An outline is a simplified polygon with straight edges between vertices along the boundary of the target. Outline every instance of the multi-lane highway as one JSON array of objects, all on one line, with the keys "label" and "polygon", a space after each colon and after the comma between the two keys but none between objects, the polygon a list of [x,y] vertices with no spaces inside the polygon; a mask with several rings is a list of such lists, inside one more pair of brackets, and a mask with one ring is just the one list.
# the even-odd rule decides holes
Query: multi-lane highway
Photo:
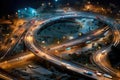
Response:
[{"label": "multi-lane highway", "polygon": [[[115,45],[113,46],[115,46],[119,44],[120,39],[119,32],[118,26],[119,28],[119,26],[116,22],[112,31],[113,31],[113,33],[114,37],[112,43],[108,46],[104,48],[103,48],[95,53],[91,56],[92,58],[92,60],[90,61],[92,61],[99,67],[106,72],[113,76],[117,78],[117,80],[119,80],[120,76],[120,74],[119,70],[112,68],[108,59],[108,55],[107,57],[108,54],[111,50],[111,46]],[[113,22],[112,20],[111,24]]]},{"label": "multi-lane highway", "polygon": [[68,48],[67,47],[81,43],[83,43],[87,41],[89,41],[93,39],[101,36],[101,34],[104,34],[108,29],[109,31],[109,27],[103,27],[101,28],[89,33],[86,33],[88,34],[84,36],[77,39],[72,40],[57,46],[53,47],[52,47],[48,50],[52,51],[50,50],[56,50],[64,47]]},{"label": "multi-lane highway", "polygon": [[[1,54],[2,56],[0,57],[0,60],[5,59],[6,56],[10,56],[12,52],[15,48],[17,45],[24,38],[24,36],[29,28],[33,26],[36,25],[34,24],[34,20],[30,20],[30,21],[28,21],[26,24],[23,24],[23,26],[22,27],[18,28],[18,30],[15,31],[15,33],[12,34],[9,39],[11,39],[12,40],[12,42],[8,42],[8,44],[6,44],[5,46],[8,46],[5,48],[5,50],[4,50],[5,52],[1,52]],[[4,53],[4,54],[3,53]],[[3,55],[2,54],[3,54]]]},{"label": "multi-lane highway", "polygon": [[[48,52],[46,51],[42,51],[44,50],[40,48],[35,39],[37,35],[36,34],[37,32],[47,24],[49,24],[51,22],[63,19],[80,18],[84,18],[98,19],[102,21],[107,23],[111,25],[109,26],[113,33],[113,37],[114,37],[112,42],[109,46],[98,51],[93,54],[92,58],[95,64],[99,66],[102,70],[103,69],[109,74],[113,76],[116,75],[118,77],[119,77],[119,73],[117,73],[109,67],[108,63],[106,63],[106,61],[108,62],[106,58],[108,51],[109,53],[110,48],[112,45],[116,45],[118,44],[120,39],[119,34],[118,27],[115,25],[119,25],[118,24],[114,22],[115,21],[111,19],[100,15],[94,14],[82,13],[75,12],[75,14],[69,15],[71,14],[67,14],[60,16],[56,17],[42,21],[35,21],[35,20],[31,22],[32,21],[28,22],[25,26],[23,26],[24,29],[20,32],[16,33],[16,34],[18,37],[15,41],[12,47],[8,47],[6,50],[6,52],[2,58],[3,59],[10,51],[14,51],[13,50],[19,41],[20,40],[23,38],[24,38],[25,45],[36,55],[39,57],[44,59],[52,63],[58,65],[56,66],[65,67],[67,69],[77,73],[83,75],[92,79],[103,80],[108,80],[111,78],[108,78],[102,75],[103,76],[97,76],[97,74],[96,73],[92,73],[92,76],[90,75],[85,74],[85,70],[86,71],[94,72],[92,70],[84,68],[79,65],[72,63],[63,59],[62,60],[54,55],[46,53]],[[98,37],[106,32],[109,28],[107,27],[103,27],[103,28],[95,30],[96,31],[91,32],[88,34],[78,39],[72,40],[63,44],[56,46],[53,47],[48,50],[54,50],[62,48],[63,46],[67,47],[78,44],[78,43],[85,42],[87,41],[95,38]],[[26,55],[29,56],[34,56],[32,55]],[[104,52],[105,54],[102,53]],[[87,38],[88,37],[90,38]],[[16,62],[16,59],[15,60]]]},{"label": "multi-lane highway", "polygon": [[108,47],[103,48],[100,50],[94,53],[91,57],[92,57],[92,61],[99,67],[106,72],[116,78],[115,79],[115,80],[119,80],[120,76],[120,74],[119,70],[117,70],[111,67],[110,63],[108,59],[108,56],[107,56],[111,49],[111,46],[117,46],[119,44],[120,38],[119,28],[120,26],[115,20],[108,18],[103,18],[102,20],[110,25],[113,33],[113,39],[111,43]]},{"label": "multi-lane highway", "polygon": [[[37,27],[32,29],[32,33],[31,31],[28,31],[24,39],[25,42],[27,47],[36,55],[49,61],[53,63],[62,67],[63,66],[64,66],[68,69],[81,74],[87,76],[89,75],[85,75],[84,72],[86,69],[83,68],[77,65],[72,63],[65,60],[61,60],[58,58],[50,54],[44,53],[41,49],[40,50],[38,46],[36,46],[35,42],[36,42],[34,38],[34,36],[41,27],[43,27],[43,25],[47,24],[52,21],[59,20],[57,19],[70,18],[81,17],[81,15],[76,15],[78,16],[74,15],[69,16],[71,15],[67,16],[62,16],[54,18],[48,20],[43,22],[43,24],[39,24],[41,25]],[[82,41],[80,40],[76,40],[75,42],[74,40],[72,44],[72,42],[70,43],[66,43],[66,45],[64,44],[58,46],[54,48],[51,49],[56,49],[60,48],[64,46],[68,46],[79,43]],[[97,80],[103,79],[107,79],[107,78],[103,76],[104,77],[101,77],[97,76],[94,72],[93,76],[88,76],[94,79],[99,79]],[[93,33],[97,35],[101,33],[102,31],[98,30],[100,31],[96,31],[96,33]],[[91,37],[95,37],[95,35],[93,36],[89,36]],[[86,71],[90,71],[92,70],[88,70]],[[95,18],[95,17],[96,16],[92,17]],[[104,30],[103,31],[105,30],[103,27]],[[90,17],[91,19],[91,16]]]},{"label": "multi-lane highway", "polygon": [[98,51],[92,56],[94,58],[92,58],[96,65],[98,65],[98,67],[99,67],[111,75],[115,77],[120,77],[120,72],[117,70],[112,68],[110,65],[109,61],[107,57],[107,54],[110,50],[112,45],[109,46]]}]

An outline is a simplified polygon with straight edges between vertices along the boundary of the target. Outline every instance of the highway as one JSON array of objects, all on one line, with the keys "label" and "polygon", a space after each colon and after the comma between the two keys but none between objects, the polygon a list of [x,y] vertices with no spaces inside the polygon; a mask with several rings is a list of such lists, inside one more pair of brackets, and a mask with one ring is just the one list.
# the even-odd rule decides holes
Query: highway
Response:
[{"label": "highway", "polygon": [[[93,14],[94,15],[89,14],[89,15],[86,13],[82,13],[76,12],[75,15],[65,15],[52,18],[42,21],[33,20],[35,21],[31,23],[31,21],[27,22],[28,23],[21,28],[25,28],[22,30],[18,30],[18,33],[15,34],[19,37],[16,39],[15,39],[14,43],[10,44],[8,45],[10,45],[6,50],[6,52],[1,59],[4,59],[8,53],[11,53],[22,38],[24,40],[25,44],[28,48],[30,50],[37,56],[46,60],[52,63],[57,65],[58,66],[65,67],[67,69],[82,75],[88,77],[92,79],[99,80],[112,80],[108,78],[107,78],[102,75],[103,76],[97,76],[94,72],[93,75],[91,76],[84,73],[85,71],[89,71],[93,72],[92,70],[84,68],[76,64],[70,62],[63,59],[62,60],[54,55],[47,53],[47,51],[43,51],[43,49],[39,47],[35,39],[37,32],[47,24],[48,24],[53,21],[56,21],[62,19],[67,19],[83,17],[88,18],[94,19],[98,19],[109,24],[110,22],[110,26],[99,29],[95,31],[94,31],[87,35],[81,38],[74,40],[68,42],[54,47],[50,48],[50,50],[54,50],[59,49],[65,46],[66,47],[67,47],[78,44],[82,42],[85,42],[94,38],[98,37],[108,30],[109,29],[108,27],[110,27],[111,30],[112,28],[113,35],[114,37],[112,42],[109,46],[98,51],[94,53],[92,57],[93,61],[96,65],[102,69],[104,69],[107,73],[112,75],[113,76],[117,75],[115,76],[119,77],[119,73],[111,69],[111,67],[109,67],[108,63],[105,62],[108,62],[106,58],[107,54],[110,50],[110,47],[113,45],[117,46],[115,45],[119,44],[119,40],[120,40],[119,34],[118,27],[116,27],[117,23],[114,22],[114,20],[108,18],[101,15]],[[16,58],[6,62],[0,64],[2,69],[10,68],[14,65],[15,65],[19,63],[20,60],[24,61],[25,60],[31,58],[32,58],[35,56],[32,54]],[[8,62],[10,66],[6,65],[7,66],[2,66],[4,64],[8,64]],[[15,63],[15,64],[13,63],[11,66],[11,62],[16,62]],[[103,53],[103,52],[105,52],[104,56]],[[87,38],[88,36],[89,38],[89,39]]]},{"label": "highway", "polygon": [[0,68],[0,80],[2,77],[2,80],[24,80],[24,79],[18,76],[14,75],[12,75],[6,71]]},{"label": "highway", "polygon": [[37,59],[34,59],[37,57],[31,52],[27,52],[23,53],[19,54],[21,55],[17,55],[14,57],[10,57],[12,58],[1,62],[0,65],[0,78],[3,78],[5,80],[25,80],[25,79],[18,75],[14,75],[9,73],[9,70],[16,68],[19,68],[23,66],[23,65],[27,65],[33,61]]},{"label": "highway", "polygon": [[[9,70],[13,68],[20,67],[24,65],[30,64],[29,63],[33,60],[35,60],[36,56],[31,52],[24,52],[26,53],[21,53],[21,55],[17,55],[16,57],[12,57],[12,59],[9,59],[1,62],[0,65],[1,70],[2,69]],[[23,54],[24,54],[24,55],[23,56]]]},{"label": "highway", "polygon": [[[22,27],[20,27],[12,36],[11,35],[9,39],[12,39],[12,42],[10,42],[6,45],[7,47],[5,49],[6,52],[1,52],[1,54],[3,54],[2,56],[0,57],[0,60],[2,60],[5,59],[6,56],[10,56],[12,52],[17,45],[22,40],[28,29],[36,24],[32,23],[32,20],[28,21],[26,24],[23,25]],[[4,54],[3,53],[4,53]]]},{"label": "highway", "polygon": [[109,46],[98,51],[92,56],[94,58],[92,58],[95,63],[98,63],[95,65],[97,65],[102,69],[111,75],[113,75],[115,77],[120,77],[120,72],[118,70],[114,69],[111,67],[109,62],[107,58],[107,54],[110,50],[112,45]]},{"label": "highway", "polygon": [[[34,26],[35,25],[34,20],[31,20],[29,21],[25,24],[23,24],[23,26],[16,30],[16,33],[12,34],[9,39],[13,38],[11,39],[13,40],[10,44],[9,42],[6,46],[8,47],[5,47],[5,51],[7,52],[0,52],[2,54],[3,54],[0,58],[1,63],[0,64],[1,64],[1,68],[4,69],[8,69],[14,67],[18,67],[15,65],[19,64],[20,64],[20,62],[22,62],[21,66],[22,64],[26,64],[27,63],[23,63],[21,60],[19,63],[19,61],[14,61],[17,60],[18,60],[19,56],[18,58],[14,60],[15,59],[11,60],[13,61],[13,63],[10,61],[6,61],[2,63],[2,61],[6,60],[8,55],[9,56],[10,56],[12,52],[21,40],[23,40],[24,36],[29,28]],[[6,74],[6,75],[1,75],[0,73],[1,77],[4,77],[2,78],[8,80],[12,79],[13,80],[14,79],[12,75],[8,76],[10,75],[7,75],[8,74],[10,74],[6,72]],[[17,80],[22,80],[20,79],[19,78],[18,76],[15,77]],[[22,57],[22,58],[26,60],[23,61],[28,60]],[[30,58],[30,55],[27,56]],[[19,66],[21,65],[17,65]],[[21,79],[23,80],[25,79]],[[33,54],[32,55],[33,57]],[[11,63],[8,63],[9,62]]]},{"label": "highway", "polygon": [[50,52],[52,50],[56,50],[61,48],[66,47],[66,48],[70,46],[78,44],[84,42],[88,41],[101,36],[101,34],[103,34],[108,30],[110,29],[107,27],[103,27],[101,28],[96,30],[91,33],[89,33],[86,35],[77,39],[72,40],[57,46],[53,47],[50,48]]},{"label": "highway", "polygon": [[119,23],[117,23],[114,19],[104,18],[103,21],[111,25],[112,33],[113,31],[113,36],[114,36],[111,44],[107,47],[103,48],[99,51],[95,52],[92,56],[92,60],[96,65],[109,74],[115,77],[115,79],[113,80],[120,80],[119,77],[120,79],[120,74],[119,70],[117,70],[111,67],[110,62],[108,60],[107,56],[111,49],[111,46],[117,46],[119,44],[120,40],[120,36],[119,27],[120,27]]},{"label": "highway", "polygon": [[115,77],[115,80],[120,80],[119,77],[120,79],[120,74],[119,70],[112,68],[108,59],[108,56],[107,56],[110,51],[111,51],[111,47],[112,45],[117,46],[118,45],[120,40],[120,35],[118,27],[119,28],[118,24],[117,26],[116,24],[118,23],[115,23],[114,27],[115,26],[113,29],[113,33],[114,37],[112,42],[111,45],[110,45],[107,47],[103,48],[100,50],[96,52],[91,56],[92,58],[91,62],[92,60],[96,65],[109,74]]},{"label": "highway", "polygon": [[[40,27],[37,27],[31,30],[34,30],[31,32],[32,31],[28,31],[24,39],[25,42],[27,47],[36,55],[40,57],[41,58],[43,58],[53,63],[62,67],[63,66],[64,66],[68,69],[75,72],[79,73],[83,75],[87,76],[89,75],[85,75],[84,72],[86,69],[82,68],[81,67],[77,65],[72,63],[65,60],[60,60],[60,59],[56,57],[43,52],[44,51],[40,51],[42,50],[40,49],[36,46],[34,42],[35,42],[34,38],[34,34],[38,32],[37,31],[43,26],[38,26]],[[99,79],[103,79],[107,80],[109,78],[101,77],[100,77],[95,74],[92,75],[94,76],[88,76],[94,79],[101,80]],[[46,23],[47,24],[51,21],[52,21],[63,18],[69,18],[70,17],[71,19],[71,16],[63,16],[62,17],[58,17],[53,19],[54,20],[47,20]],[[71,44],[75,44],[80,42],[80,41],[79,39],[76,43],[76,41],[73,43]],[[68,46],[72,45],[70,44],[72,43],[69,44],[68,42],[67,45]],[[73,17],[81,17],[79,16],[72,16]],[[56,48],[61,48],[61,46],[60,46]],[[99,32],[96,32],[97,35]],[[45,26],[45,22],[44,20],[44,24]],[[86,71],[90,71],[92,70],[88,70]],[[101,30],[100,32],[102,32]],[[93,35],[92,37],[94,37]]]}]

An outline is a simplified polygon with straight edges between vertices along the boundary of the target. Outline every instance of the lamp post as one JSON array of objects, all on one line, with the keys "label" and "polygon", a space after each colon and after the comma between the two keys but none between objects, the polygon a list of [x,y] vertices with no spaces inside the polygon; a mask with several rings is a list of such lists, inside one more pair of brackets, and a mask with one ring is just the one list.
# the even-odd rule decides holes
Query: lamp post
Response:
[{"label": "lamp post", "polygon": [[57,0],[55,0],[55,8],[59,7],[58,6],[57,2],[59,1]]},{"label": "lamp post", "polygon": [[58,0],[55,0],[55,2],[58,2]]}]

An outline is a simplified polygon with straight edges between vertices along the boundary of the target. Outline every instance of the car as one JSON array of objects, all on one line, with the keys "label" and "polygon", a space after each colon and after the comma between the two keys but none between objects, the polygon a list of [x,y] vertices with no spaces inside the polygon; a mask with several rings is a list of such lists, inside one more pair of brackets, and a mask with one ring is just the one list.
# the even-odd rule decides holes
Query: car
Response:
[{"label": "car", "polygon": [[35,51],[35,53],[40,53],[37,51]]},{"label": "car", "polygon": [[96,72],[97,77],[98,76],[102,76],[102,73],[98,72]]},{"label": "car", "polygon": [[32,65],[28,65],[29,68],[33,68],[33,66]]},{"label": "car", "polygon": [[103,74],[103,76],[108,78],[112,79],[112,76],[108,74]]},{"label": "car", "polygon": [[93,74],[94,73],[90,71],[86,71],[86,70],[82,73],[92,76]]},{"label": "car", "polygon": [[66,50],[71,50],[71,47],[67,47]]},{"label": "car", "polygon": [[90,41],[86,41],[86,44],[90,44],[92,42]]}]

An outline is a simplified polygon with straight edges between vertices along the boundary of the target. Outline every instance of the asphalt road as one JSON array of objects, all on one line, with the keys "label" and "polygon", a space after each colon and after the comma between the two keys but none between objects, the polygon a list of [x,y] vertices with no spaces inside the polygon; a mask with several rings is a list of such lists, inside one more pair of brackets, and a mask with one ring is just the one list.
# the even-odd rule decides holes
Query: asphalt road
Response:
[{"label": "asphalt road", "polygon": [[[60,60],[54,56],[47,54],[41,51],[41,49],[39,49],[39,48],[35,46],[34,42],[35,40],[34,41],[34,36],[33,36],[37,31],[38,30],[42,27],[40,26],[41,27],[37,27],[31,30],[34,30],[31,32],[28,31],[24,39],[25,42],[27,47],[36,55],[49,61],[53,63],[62,67],[63,66],[67,68],[68,69],[81,74],[87,76],[89,75],[85,75],[84,72],[86,69],[82,68],[79,66],[75,64],[73,64],[70,62],[64,60]],[[73,16],[65,16],[54,18],[53,19],[53,20],[50,19],[50,20],[45,21],[44,24],[45,24],[46,21],[47,24],[51,21],[57,20],[57,19],[73,17],[81,17],[78,15],[79,16],[75,16],[71,15]],[[103,79],[107,80],[105,79],[109,79],[103,76],[100,77],[98,76],[94,73],[93,76],[88,76],[94,79],[98,79],[98,80]],[[96,32],[96,34],[100,33],[98,32],[100,31]],[[92,70],[88,70],[86,71],[90,71]],[[69,43],[66,44],[69,45]],[[57,47],[60,48],[62,47]],[[77,43],[76,41],[75,43]],[[73,42],[72,44],[74,44]]]},{"label": "asphalt road", "polygon": [[[48,23],[59,19],[69,18],[68,19],[72,18],[83,17],[98,19],[107,23],[110,23],[111,26],[108,26],[112,29],[114,37],[113,42],[111,45],[116,45],[120,42],[117,40],[120,40],[119,35],[118,27],[112,27],[117,25],[118,25],[118,24],[114,22],[115,21],[111,19],[101,15],[86,13],[81,13],[75,12],[75,14],[66,14],[63,16],[56,17],[49,19],[48,19],[44,21],[40,21],[36,23],[28,23],[28,25],[24,26],[27,29],[25,34],[24,41],[26,45],[33,53],[41,58],[48,60],[50,62],[62,67],[67,67],[65,68],[74,72],[76,72],[87,77],[90,77],[91,79],[104,80],[108,80],[110,79],[103,76],[98,76],[94,73],[93,72],[93,76],[90,76],[83,73],[86,71],[92,71],[92,70],[84,68],[80,67],[82,66],[77,65],[65,60],[62,60],[57,57],[56,57],[53,55],[45,53],[37,46],[35,45],[37,44],[35,40],[35,35],[39,29],[41,29],[42,26],[43,28],[45,24],[50,24]],[[106,48],[104,48],[100,50],[97,54],[95,52],[93,59],[95,59],[94,61],[97,65],[103,69],[104,67],[106,71],[110,74],[111,72],[115,73],[113,70],[112,72],[108,66],[107,68],[105,64],[108,64],[105,61],[107,60],[106,57],[107,54],[103,56],[102,53],[105,49],[108,53],[110,47]],[[62,48],[64,46],[69,46],[80,43],[80,42],[90,40],[88,39],[83,37],[83,38],[67,43],[57,46],[55,48],[51,48],[54,49],[52,50]],[[100,34],[104,33],[104,29],[105,31],[107,30],[103,28],[103,29],[99,30],[94,33],[88,35],[90,38],[91,39],[98,36],[98,35],[102,35]],[[15,45],[10,48],[10,46],[7,50],[7,53],[5,54],[3,58],[7,55],[8,52],[10,52],[11,48],[15,48],[14,46],[19,42],[18,38],[15,42]],[[21,39],[23,35],[22,36],[22,32],[21,32],[17,34],[19,37],[19,39]],[[103,61],[104,59],[104,63],[101,63],[101,61]],[[21,35],[18,35],[19,34]]]}]

